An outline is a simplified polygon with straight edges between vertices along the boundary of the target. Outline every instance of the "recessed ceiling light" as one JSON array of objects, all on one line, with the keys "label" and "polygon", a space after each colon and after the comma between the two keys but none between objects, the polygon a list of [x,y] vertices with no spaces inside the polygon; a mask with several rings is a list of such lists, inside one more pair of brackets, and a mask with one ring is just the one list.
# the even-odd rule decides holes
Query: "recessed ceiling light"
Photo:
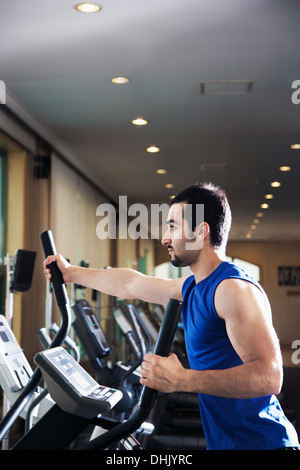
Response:
[{"label": "recessed ceiling light", "polygon": [[110,81],[112,82],[110,83],[119,84],[126,84],[130,82],[130,78],[128,77],[120,76],[116,76],[118,77],[113,77]]},{"label": "recessed ceiling light", "polygon": [[251,230],[255,230],[256,229],[256,225],[251,225],[250,229],[251,227]]},{"label": "recessed ceiling light", "polygon": [[83,13],[95,13],[100,11],[101,10],[101,6],[97,4],[91,3],[82,3],[75,5],[75,9]]},{"label": "recessed ceiling light", "polygon": [[283,166],[279,167],[279,170],[283,172],[286,172],[291,170],[291,167],[289,166]]},{"label": "recessed ceiling light", "polygon": [[265,209],[269,208],[269,204],[265,203],[263,203],[263,205],[262,203],[260,207],[263,209]]},{"label": "recessed ceiling light", "polygon": [[295,149],[300,149],[300,144],[294,144],[290,146],[291,148],[292,149],[297,150]]},{"label": "recessed ceiling light", "polygon": [[140,126],[148,124],[148,121],[141,117],[139,117],[132,120],[132,124]]},{"label": "recessed ceiling light", "polygon": [[263,213],[262,212],[258,212],[260,213],[257,213],[257,217],[263,217]]},{"label": "recessed ceiling light", "polygon": [[253,222],[254,224],[258,224],[260,222],[259,219],[254,219]]},{"label": "recessed ceiling light", "polygon": [[246,236],[247,239],[249,239],[253,236],[252,235],[251,233],[247,233]]},{"label": "recessed ceiling light", "polygon": [[172,195],[168,198],[171,200],[175,198],[175,195]]},{"label": "recessed ceiling light", "polygon": [[281,185],[281,183],[277,181],[275,181],[271,183],[270,186],[273,187],[280,187]]},{"label": "recessed ceiling light", "polygon": [[160,150],[161,149],[156,146],[153,145],[149,147],[146,150],[147,152],[152,153],[156,153],[160,151]]},{"label": "recessed ceiling light", "polygon": [[167,172],[167,170],[165,169],[157,169],[156,172],[158,174],[166,174]]},{"label": "recessed ceiling light", "polygon": [[265,199],[273,199],[274,197],[274,195],[272,194],[266,194],[265,197]]},{"label": "recessed ceiling light", "polygon": [[165,184],[165,188],[169,189],[174,187],[174,185],[170,183],[169,184]]}]

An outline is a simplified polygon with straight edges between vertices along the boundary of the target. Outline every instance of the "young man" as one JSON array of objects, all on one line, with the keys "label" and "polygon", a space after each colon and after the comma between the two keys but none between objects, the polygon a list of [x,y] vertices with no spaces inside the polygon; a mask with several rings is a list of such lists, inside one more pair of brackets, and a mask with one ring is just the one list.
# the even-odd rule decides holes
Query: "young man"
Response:
[{"label": "young man", "polygon": [[[145,354],[141,372],[143,385],[168,393],[178,391],[198,393],[201,416],[208,449],[289,449],[299,446],[298,438],[293,427],[285,417],[275,396],[280,391],[282,382],[282,365],[279,344],[272,323],[270,306],[262,287],[241,269],[224,260],[227,241],[231,223],[231,211],[225,194],[222,189],[211,184],[199,184],[185,189],[172,200],[167,221],[168,228],[161,243],[168,249],[171,263],[178,267],[189,266],[194,275],[174,280],[157,279],[126,268],[97,270],[72,266],[60,255],[48,257],[44,263],[45,275],[50,279],[51,275],[47,267],[52,261],[56,261],[66,283],[72,282],[87,286],[124,299],[138,298],[153,303],[166,304],[170,298],[183,300],[183,320],[187,353],[191,369],[184,369],[176,355],[172,354],[165,358],[152,354]],[[197,208],[204,204],[204,220],[198,220]],[[186,217],[186,208],[192,208],[190,217]]]}]

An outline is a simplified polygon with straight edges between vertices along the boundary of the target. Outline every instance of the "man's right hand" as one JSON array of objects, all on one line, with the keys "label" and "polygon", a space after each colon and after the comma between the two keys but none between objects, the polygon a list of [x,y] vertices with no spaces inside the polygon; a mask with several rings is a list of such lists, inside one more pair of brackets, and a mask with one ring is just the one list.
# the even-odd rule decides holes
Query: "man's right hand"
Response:
[{"label": "man's right hand", "polygon": [[62,274],[65,283],[67,284],[71,282],[71,278],[69,272],[69,268],[71,268],[71,264],[61,255],[60,254],[56,255],[51,255],[46,258],[43,264],[44,268],[45,277],[50,281],[52,277],[50,270],[48,266],[53,262],[56,262],[58,267],[60,270]]}]

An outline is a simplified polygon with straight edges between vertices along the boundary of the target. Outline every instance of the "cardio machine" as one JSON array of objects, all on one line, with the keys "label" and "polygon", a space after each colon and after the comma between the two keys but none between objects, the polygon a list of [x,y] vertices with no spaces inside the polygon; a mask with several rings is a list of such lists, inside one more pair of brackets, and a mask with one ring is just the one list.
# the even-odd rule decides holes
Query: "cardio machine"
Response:
[{"label": "cardio machine", "polygon": [[[32,369],[25,356],[12,330],[12,326],[14,319],[14,294],[20,292],[27,292],[31,287],[33,275],[36,252],[31,250],[19,249],[15,251],[13,258],[8,253],[5,258],[6,272],[6,290],[5,315],[0,315],[0,386],[3,392],[2,398],[3,416],[7,413],[11,406],[18,398],[28,383],[33,373]],[[42,389],[38,387],[34,392],[32,397],[20,414],[20,417],[25,420],[25,428],[27,429],[33,425],[54,403],[52,399]],[[2,450],[6,450],[9,445],[9,435],[7,434],[6,439],[2,441]],[[40,397],[44,398],[41,403]],[[36,406],[32,406],[34,402]]]},{"label": "cardio machine", "polygon": [[75,332],[95,372],[95,376],[97,381],[119,389],[123,394],[122,398],[114,408],[114,412],[122,413],[122,418],[129,417],[134,407],[137,403],[141,392],[140,375],[138,369],[142,361],[145,354],[150,351],[152,343],[150,337],[146,328],[139,316],[135,308],[132,304],[121,304],[115,309],[114,314],[115,320],[122,330],[124,336],[133,356],[133,360],[126,363],[119,361],[112,367],[108,366],[106,359],[110,354],[112,349],[103,330],[96,317],[90,304],[84,298],[76,301],[72,307],[75,319],[72,323]]},{"label": "cardio machine", "polygon": [[[57,304],[61,314],[61,324],[60,329],[47,350],[37,354],[34,359],[37,367],[26,387],[2,421],[0,425],[0,441],[28,402],[42,378],[42,374],[52,397],[56,403],[20,441],[14,446],[12,450],[46,450],[65,449],[90,422],[109,430],[108,431],[84,445],[83,449],[87,450],[106,449],[115,442],[123,440],[126,448],[140,448],[139,444],[134,441],[130,447],[130,435],[135,432],[147,418],[155,402],[158,392],[144,386],[135,413],[123,422],[112,422],[103,415],[107,410],[112,409],[120,399],[122,394],[119,390],[100,385],[89,376],[84,370],[61,346],[69,330],[70,324],[70,310],[65,287],[61,274],[54,262],[50,267],[52,274],[52,281]],[[181,302],[171,299],[168,304],[164,319],[154,351],[158,355],[165,356],[169,353],[181,312]],[[40,236],[46,256],[56,253],[54,242],[51,232],[47,231]]]},{"label": "cardio machine", "polygon": [[[3,315],[0,315],[0,384],[6,398],[11,405],[13,405],[29,382],[33,374],[32,369],[28,361],[15,337],[7,320]],[[37,387],[32,396],[20,414],[25,421],[25,429],[29,429],[34,424],[54,405],[54,402],[47,393],[44,393],[44,389]]]}]

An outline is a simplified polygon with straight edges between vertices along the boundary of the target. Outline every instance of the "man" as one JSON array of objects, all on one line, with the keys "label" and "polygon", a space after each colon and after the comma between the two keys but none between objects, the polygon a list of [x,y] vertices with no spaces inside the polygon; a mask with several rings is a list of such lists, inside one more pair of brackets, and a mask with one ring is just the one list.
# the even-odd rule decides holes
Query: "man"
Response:
[{"label": "man", "polygon": [[[286,419],[275,396],[280,391],[282,382],[282,363],[278,341],[272,325],[270,305],[260,285],[242,270],[231,263],[224,261],[226,246],[231,223],[231,211],[225,194],[222,189],[211,184],[201,184],[186,188],[172,200],[167,221],[168,228],[161,243],[168,248],[171,263],[177,266],[189,266],[194,275],[173,280],[157,279],[126,268],[117,268],[109,270],[97,270],[71,266],[61,255],[48,257],[44,264],[46,276],[51,277],[47,265],[56,260],[66,283],[72,282],[87,286],[124,299],[138,298],[153,303],[166,304],[170,298],[183,300],[183,320],[187,353],[191,369],[184,369],[176,355],[171,354],[166,358],[147,353],[142,364],[141,379],[142,384],[163,392],[181,391],[198,393],[201,416],[208,449],[287,449],[299,446],[298,438],[293,427]],[[198,220],[197,208],[204,204],[204,220]],[[187,207],[192,208],[190,217],[185,217]]]}]

